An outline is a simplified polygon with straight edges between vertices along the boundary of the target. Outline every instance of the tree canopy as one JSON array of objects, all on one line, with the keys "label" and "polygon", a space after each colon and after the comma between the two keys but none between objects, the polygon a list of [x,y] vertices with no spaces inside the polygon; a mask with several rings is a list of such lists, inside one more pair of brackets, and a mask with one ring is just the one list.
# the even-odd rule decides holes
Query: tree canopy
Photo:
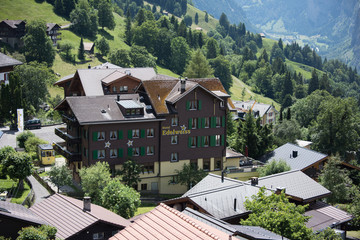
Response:
[{"label": "tree canopy", "polygon": [[195,185],[204,178],[207,174],[208,173],[204,172],[201,168],[200,170],[197,165],[193,164],[184,164],[181,169],[181,170],[176,169],[174,173],[178,175],[178,182],[179,184],[187,186],[187,189],[189,189]]},{"label": "tree canopy", "polygon": [[191,78],[204,78],[209,77],[212,75],[213,71],[204,55],[202,53],[200,49],[199,49],[194,52],[190,61],[188,65],[187,65],[183,74],[183,76]]},{"label": "tree canopy", "polygon": [[141,166],[137,164],[134,160],[130,159],[126,160],[128,161],[125,161],[120,172],[121,180],[125,185],[130,187],[137,186],[137,185],[141,180],[140,181]]},{"label": "tree canopy", "polygon": [[19,179],[19,183],[18,184],[21,190],[23,187],[23,181],[26,177],[31,175],[33,167],[31,157],[27,153],[19,152],[10,152],[5,159],[2,160],[2,164],[5,169],[6,173],[13,179]]},{"label": "tree canopy", "polygon": [[286,161],[279,159],[281,160],[273,160],[269,162],[264,166],[260,168],[258,168],[258,170],[260,177],[262,177],[266,176],[283,172],[291,170],[291,168],[286,162]]},{"label": "tree canopy", "polygon": [[58,193],[60,188],[60,187],[64,186],[69,185],[72,183],[72,172],[64,165],[62,166],[56,166],[52,167],[48,174],[49,174],[49,178],[52,183],[58,188]]}]

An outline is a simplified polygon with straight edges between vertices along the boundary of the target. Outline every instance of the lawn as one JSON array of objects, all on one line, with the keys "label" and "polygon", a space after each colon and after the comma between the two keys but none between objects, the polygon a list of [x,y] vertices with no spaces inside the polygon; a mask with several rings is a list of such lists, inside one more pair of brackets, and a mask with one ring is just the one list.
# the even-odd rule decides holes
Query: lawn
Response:
[{"label": "lawn", "polygon": [[355,238],[360,239],[360,231],[347,231],[347,236]]},{"label": "lawn", "polygon": [[150,211],[156,207],[158,205],[154,203],[142,203],[140,207],[137,210],[135,214],[135,216],[146,213]]},{"label": "lawn", "polygon": [[[17,181],[14,181],[8,177],[6,178],[8,179],[0,179],[0,192],[7,191],[8,193],[13,192],[15,193],[17,191],[16,189],[17,185]],[[21,204],[25,199],[31,190],[29,185],[24,181],[24,188],[22,191],[18,191],[15,196],[11,199],[11,202],[14,203]]]},{"label": "lawn", "polygon": [[66,19],[57,15],[53,11],[53,6],[45,1],[25,0],[2,0],[1,3],[0,19],[2,20],[6,19],[15,20],[25,20],[29,21],[37,19],[43,20],[49,23],[56,23],[60,25],[64,25],[70,22]]}]

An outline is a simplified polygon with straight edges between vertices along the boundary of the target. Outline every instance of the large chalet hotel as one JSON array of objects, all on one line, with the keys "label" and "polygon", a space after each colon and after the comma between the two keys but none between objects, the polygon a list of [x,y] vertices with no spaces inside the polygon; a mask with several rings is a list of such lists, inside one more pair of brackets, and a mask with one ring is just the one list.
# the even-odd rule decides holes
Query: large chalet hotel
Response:
[{"label": "large chalet hotel", "polygon": [[77,70],[75,74],[63,78],[54,84],[64,88],[65,99],[55,108],[63,113],[63,120],[67,124],[67,128],[56,128],[55,133],[66,141],[54,145],[55,150],[67,158],[69,167],[73,170],[73,178],[79,179],[78,172],[81,167],[93,165],[98,161],[104,161],[108,162],[113,172],[121,169],[123,163],[128,159],[132,159],[137,163],[143,166],[140,183],[137,187],[139,191],[151,191],[161,193],[182,193],[186,192],[186,187],[177,183],[176,169],[180,170],[185,163],[192,163],[205,170],[213,172],[222,170],[226,155],[226,115],[228,104],[232,104],[219,79],[215,78],[203,79],[179,79],[168,76],[157,74],[153,68],[122,68],[108,63],[96,67]]}]

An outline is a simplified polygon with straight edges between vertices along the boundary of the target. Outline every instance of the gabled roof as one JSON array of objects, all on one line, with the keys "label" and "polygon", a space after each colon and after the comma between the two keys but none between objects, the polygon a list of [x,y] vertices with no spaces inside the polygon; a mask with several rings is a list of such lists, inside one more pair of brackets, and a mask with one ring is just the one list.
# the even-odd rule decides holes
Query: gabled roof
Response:
[{"label": "gabled roof", "polygon": [[62,28],[57,24],[55,23],[46,23],[47,29],[46,31],[50,31],[55,27],[58,29]]},{"label": "gabled roof", "polygon": [[48,224],[48,223],[33,212],[22,205],[8,202],[4,201],[0,201],[0,216],[6,216],[12,218],[18,219],[24,221],[40,225],[44,224]]},{"label": "gabled roof", "polygon": [[241,101],[234,102],[235,107],[238,109],[242,109],[249,110],[253,105],[255,106],[253,107],[252,111],[255,112],[255,111],[259,111],[259,116],[261,117],[265,114],[272,108],[274,108],[275,112],[278,112],[272,105],[260,103],[256,102],[255,105],[254,104],[255,100],[248,100],[250,101],[245,101],[241,102]]},{"label": "gabled roof", "polygon": [[306,224],[307,227],[313,229],[313,231],[319,231],[324,229],[328,227],[335,227],[341,224],[349,221],[352,220],[353,216],[344,211],[341,210],[333,206],[327,204],[323,202],[316,202],[316,204],[310,206],[310,210],[306,211],[304,215],[308,216],[312,216]]},{"label": "gabled roof", "polygon": [[[85,125],[90,123],[94,124],[99,123],[112,123],[122,121],[135,121],[140,120],[144,121],[149,120],[151,121],[156,120],[158,121],[152,113],[148,113],[144,110],[144,115],[140,116],[133,116],[126,118],[121,111],[118,105],[117,100],[117,96],[113,95],[107,95],[103,96],[84,96],[66,97],[64,101],[59,104],[55,109],[60,109],[64,104],[68,104],[74,114],[80,125]],[[139,102],[139,94],[124,94],[120,96],[120,100],[130,100],[136,102],[137,106],[141,106],[145,107],[144,104]]]},{"label": "gabled roof", "polygon": [[100,206],[91,203],[91,211],[83,211],[83,201],[57,194],[55,194],[30,208],[31,210],[51,225],[57,228],[57,232],[56,237],[63,239],[70,237],[86,229],[97,222],[104,222],[116,226],[120,229],[129,225],[129,221],[114,213]]},{"label": "gabled roof", "polygon": [[22,65],[23,63],[17,60],[2,53],[0,53],[0,67],[6,67],[11,66]]},{"label": "gabled roof", "polygon": [[239,153],[230,148],[226,148],[226,159],[235,158],[241,158],[246,157],[241,153]]},{"label": "gabled roof", "polygon": [[4,24],[5,23],[12,28],[14,28],[14,29],[18,27],[19,24],[24,23],[25,25],[25,21],[21,20],[3,20]]},{"label": "gabled roof", "polygon": [[[304,170],[316,163],[326,159],[327,155],[311,150],[296,145],[291,143],[286,143],[273,151],[269,153],[262,156],[260,160],[264,162],[269,162],[272,160],[278,161],[282,159],[291,167],[291,171],[292,170],[300,169],[298,170]],[[293,151],[297,151],[297,157],[293,157]]]},{"label": "gabled roof", "polygon": [[84,50],[87,51],[91,51],[93,49],[94,45],[94,43],[92,42],[83,42]]},{"label": "gabled roof", "polygon": [[159,206],[142,216],[129,226],[122,230],[110,239],[115,240],[130,239],[128,240],[142,239],[180,239],[184,240],[205,239],[220,239],[229,240],[229,234],[212,227],[202,222],[192,218],[162,203]]},{"label": "gabled roof", "polygon": [[[266,189],[274,191],[279,187],[285,188],[285,194],[297,200],[305,203],[313,201],[317,199],[323,198],[331,194],[331,192],[320,184],[308,176],[300,170],[294,170],[267,176],[258,178],[258,186],[262,187],[266,187]],[[247,183],[251,183],[249,180]]]},{"label": "gabled roof", "polygon": [[238,239],[269,240],[287,240],[287,238],[282,238],[282,236],[276,234],[261,227],[255,226],[235,225],[229,224],[223,221],[216,218],[199,212],[190,208],[187,208],[181,212],[210,226],[215,228],[228,234],[232,235]]}]

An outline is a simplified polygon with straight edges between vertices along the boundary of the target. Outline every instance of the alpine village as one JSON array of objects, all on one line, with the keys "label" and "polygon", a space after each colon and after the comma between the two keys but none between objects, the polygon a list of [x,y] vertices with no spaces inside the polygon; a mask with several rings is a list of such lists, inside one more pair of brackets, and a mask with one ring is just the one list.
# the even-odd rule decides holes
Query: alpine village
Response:
[{"label": "alpine village", "polygon": [[315,240],[360,239],[360,75],[356,72],[360,64],[360,2],[356,0],[302,1],[240,0],[0,0],[0,239],[38,240],[57,239],[90,240],[177,239]]}]

